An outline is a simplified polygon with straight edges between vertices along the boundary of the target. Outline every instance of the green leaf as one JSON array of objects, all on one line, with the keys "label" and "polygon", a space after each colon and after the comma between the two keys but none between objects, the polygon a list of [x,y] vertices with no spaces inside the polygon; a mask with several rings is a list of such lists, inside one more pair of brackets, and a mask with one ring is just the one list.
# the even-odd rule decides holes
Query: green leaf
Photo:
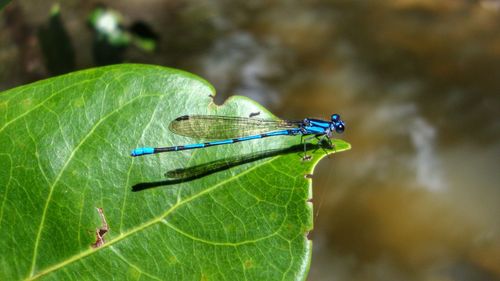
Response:
[{"label": "green leaf", "polygon": [[[192,139],[172,134],[168,129],[169,121],[184,114],[210,114],[244,116],[260,112],[259,118],[276,118],[260,106],[245,97],[233,97],[220,107],[212,103],[213,87],[203,80],[186,72],[159,67],[140,65],[118,65],[87,70],[49,79],[0,93],[0,280],[87,280],[91,279],[114,280],[242,280],[302,280],[306,278],[311,256],[311,243],[306,236],[312,227],[311,182],[306,176],[325,153],[320,149],[312,153],[313,161],[302,162],[300,150],[294,149],[301,137],[276,137],[190,151],[174,152],[134,158],[129,156],[130,150],[138,146],[170,145],[192,143]],[[102,208],[110,231],[104,235],[105,244],[97,248],[91,247],[96,241],[96,229],[101,227],[102,222],[96,208]],[[198,172],[194,177],[175,180],[164,179],[165,172],[189,172],[191,168]],[[349,144],[336,139],[336,152],[349,149]],[[261,154],[244,160],[238,155],[255,155]],[[210,170],[200,173],[202,166]],[[142,191],[133,193],[132,187]]]}]

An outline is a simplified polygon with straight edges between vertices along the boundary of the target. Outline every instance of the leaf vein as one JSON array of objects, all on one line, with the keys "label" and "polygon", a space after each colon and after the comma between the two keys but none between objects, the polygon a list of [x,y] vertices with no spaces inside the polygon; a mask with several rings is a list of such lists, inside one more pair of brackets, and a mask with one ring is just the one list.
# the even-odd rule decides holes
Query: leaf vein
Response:
[{"label": "leaf vein", "polygon": [[260,163],[246,170],[239,174],[224,181],[219,182],[213,186],[202,191],[181,201],[173,206],[161,215],[131,230],[120,235],[109,241],[101,247],[97,249],[89,249],[71,257],[59,263],[45,269],[39,272],[35,275],[32,275],[26,279],[29,280],[34,280],[44,275],[48,274],[76,261],[111,246],[132,235],[149,227],[154,225],[159,222],[160,222],[176,209],[185,204],[211,191],[216,189],[221,186],[238,178],[247,173],[248,173],[257,168],[273,161],[279,158],[279,156],[271,157],[270,160]]},{"label": "leaf vein", "polygon": [[60,90],[55,92],[35,106],[34,106],[25,112],[17,116],[11,120],[5,123],[3,127],[0,128],[0,133],[6,128],[16,121],[32,112],[42,106],[48,101],[57,95],[66,91],[67,90],[77,86],[91,81],[95,79],[90,79],[92,80],[84,80],[71,85]]},{"label": "leaf vein", "polygon": [[135,269],[141,273],[153,279],[162,281],[162,279],[158,278],[158,277],[148,273],[137,266],[129,261],[117,250],[113,247],[110,247],[111,250],[123,261],[127,264]]},{"label": "leaf vein", "polygon": [[141,97],[141,95],[132,99],[126,103],[122,105],[111,111],[97,122],[94,125],[90,130],[80,141],[77,145],[72,151],[68,158],[65,162],[54,181],[49,187],[49,193],[43,209],[42,215],[35,242],[31,267],[30,274],[29,276],[32,277],[34,273],[38,251],[38,247],[41,235],[45,221],[49,204],[55,187],[58,183],[66,169],[76,153],[80,148],[94,132],[105,120],[114,114]]},{"label": "leaf vein", "polygon": [[11,155],[6,153],[0,153],[0,155],[4,156],[8,156],[10,163],[9,168],[10,166],[9,173],[9,178],[7,182],[6,187],[5,193],[3,198],[2,203],[0,210],[0,225],[1,225],[3,218],[4,208],[8,195],[12,178],[12,174],[14,167],[12,167],[13,163]]}]

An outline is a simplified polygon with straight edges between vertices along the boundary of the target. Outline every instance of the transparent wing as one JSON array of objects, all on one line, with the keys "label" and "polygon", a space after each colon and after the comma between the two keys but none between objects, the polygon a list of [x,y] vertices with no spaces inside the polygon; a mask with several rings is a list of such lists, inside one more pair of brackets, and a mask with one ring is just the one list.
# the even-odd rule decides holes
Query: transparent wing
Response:
[{"label": "transparent wing", "polygon": [[186,115],[175,119],[169,124],[169,129],[176,134],[193,138],[218,140],[219,139],[226,139],[259,134],[279,130],[299,127],[302,121],[270,120],[256,118],[238,117],[219,116],[213,115]]}]

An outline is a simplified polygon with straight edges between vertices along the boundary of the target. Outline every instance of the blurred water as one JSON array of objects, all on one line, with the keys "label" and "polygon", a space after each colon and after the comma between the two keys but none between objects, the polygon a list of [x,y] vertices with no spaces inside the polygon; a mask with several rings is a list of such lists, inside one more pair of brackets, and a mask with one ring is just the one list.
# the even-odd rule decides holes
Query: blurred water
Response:
[{"label": "blurred water", "polygon": [[[500,141],[500,8],[500,1],[488,0],[429,1],[425,0],[325,1],[149,1],[128,0],[117,3],[101,0],[126,15],[129,19],[146,19],[161,37],[158,53],[151,57],[131,49],[128,54],[129,61],[161,64],[186,69],[206,78],[218,89],[218,103],[233,94],[246,95],[258,101],[282,118],[326,117],[335,112],[341,113],[348,127],[342,138],[352,143],[353,149],[321,162],[314,174],[315,228],[313,234],[314,248],[309,280],[500,280]],[[77,60],[82,68],[89,66],[89,32],[82,24],[94,1],[69,1],[61,7],[70,32],[80,48]],[[34,4],[29,1],[19,1],[26,26],[35,26],[44,20],[38,11],[50,9],[50,2]],[[8,66],[15,63],[8,60],[15,53],[5,34],[0,35],[0,57]],[[0,74],[8,80],[10,75],[3,69]],[[2,87],[13,85],[2,81]],[[3,28],[11,26],[3,22]]]},{"label": "blurred water", "polygon": [[238,32],[218,39],[206,54],[204,54],[201,62],[202,72],[206,74],[205,78],[215,84],[218,92],[227,94],[217,97],[219,104],[231,92],[250,97],[260,103],[279,105],[280,101],[278,92],[270,84],[265,82],[277,76],[283,75],[282,70],[278,64],[272,63],[278,60],[275,56],[279,56],[280,48],[273,48],[272,44],[265,45],[258,42],[250,33]]}]

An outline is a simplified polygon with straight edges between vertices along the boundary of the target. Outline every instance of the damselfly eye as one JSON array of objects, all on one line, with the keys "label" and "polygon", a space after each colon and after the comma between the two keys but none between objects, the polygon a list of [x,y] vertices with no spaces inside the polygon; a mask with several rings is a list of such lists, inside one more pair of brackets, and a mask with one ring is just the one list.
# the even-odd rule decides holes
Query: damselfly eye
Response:
[{"label": "damselfly eye", "polygon": [[340,123],[337,125],[336,126],[335,131],[340,134],[344,132],[345,128],[344,124]]},{"label": "damselfly eye", "polygon": [[340,119],[340,115],[338,114],[333,114],[331,117],[332,122],[338,122]]}]

